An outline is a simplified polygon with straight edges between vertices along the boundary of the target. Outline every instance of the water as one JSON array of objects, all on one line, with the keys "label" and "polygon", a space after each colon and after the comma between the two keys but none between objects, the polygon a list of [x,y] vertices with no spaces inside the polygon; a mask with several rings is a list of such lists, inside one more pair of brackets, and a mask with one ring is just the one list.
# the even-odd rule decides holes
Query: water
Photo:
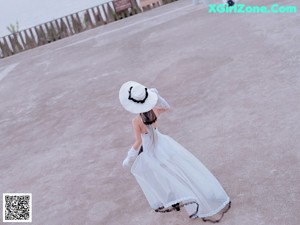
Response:
[{"label": "water", "polygon": [[17,21],[19,24],[19,31],[45,22],[68,15],[69,14],[89,8],[98,5],[111,0],[0,0],[0,37],[10,34],[6,27],[13,23],[15,26]]}]

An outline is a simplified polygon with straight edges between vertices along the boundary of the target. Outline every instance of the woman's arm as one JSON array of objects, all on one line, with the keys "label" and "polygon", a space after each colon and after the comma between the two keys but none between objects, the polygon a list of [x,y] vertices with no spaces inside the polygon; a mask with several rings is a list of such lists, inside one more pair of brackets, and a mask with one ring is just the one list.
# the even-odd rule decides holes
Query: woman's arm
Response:
[{"label": "woman's arm", "polygon": [[168,111],[170,108],[170,106],[166,100],[161,96],[159,94],[158,90],[155,88],[151,88],[150,90],[154,92],[158,95],[158,99],[156,104],[153,110],[154,110],[155,113],[157,117],[162,113]]},{"label": "woman's arm", "polygon": [[156,116],[159,117],[161,113],[168,111],[169,109],[158,108],[154,108],[153,110]]},{"label": "woman's arm", "polygon": [[132,147],[136,150],[138,151],[139,150],[142,143],[141,136],[141,130],[139,124],[138,118],[134,118],[132,121],[133,128],[135,137],[135,141]]},{"label": "woman's arm", "polygon": [[135,141],[135,142],[131,148],[129,150],[126,157],[123,161],[123,167],[128,167],[130,163],[130,161],[135,160],[135,159],[138,155],[138,152],[142,142],[141,137],[141,132],[140,127],[139,127],[137,118],[134,118],[132,121],[133,126],[136,140]]}]

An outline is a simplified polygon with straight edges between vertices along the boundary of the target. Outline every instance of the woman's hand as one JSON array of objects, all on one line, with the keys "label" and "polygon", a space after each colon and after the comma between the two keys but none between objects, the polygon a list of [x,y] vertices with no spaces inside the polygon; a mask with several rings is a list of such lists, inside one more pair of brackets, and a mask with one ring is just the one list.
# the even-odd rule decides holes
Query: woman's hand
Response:
[{"label": "woman's hand", "polygon": [[136,150],[132,147],[131,147],[127,154],[127,156],[123,161],[122,165],[124,166],[122,167],[128,167],[131,163],[131,162],[135,160],[138,154],[138,150]]}]

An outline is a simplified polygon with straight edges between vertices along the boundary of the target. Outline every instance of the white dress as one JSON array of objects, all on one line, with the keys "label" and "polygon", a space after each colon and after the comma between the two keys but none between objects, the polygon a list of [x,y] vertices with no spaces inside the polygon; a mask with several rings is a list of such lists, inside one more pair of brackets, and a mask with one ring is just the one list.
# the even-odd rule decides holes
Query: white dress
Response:
[{"label": "white dress", "polygon": [[212,216],[224,209],[229,205],[230,199],[218,181],[206,167],[194,156],[182,146],[170,137],[161,133],[151,126],[147,126],[148,134],[142,134],[142,141],[143,151],[136,159],[131,168],[131,172],[135,177],[149,203],[151,208],[158,212],[168,212],[174,210],[174,204],[184,207],[191,218],[200,218]]}]

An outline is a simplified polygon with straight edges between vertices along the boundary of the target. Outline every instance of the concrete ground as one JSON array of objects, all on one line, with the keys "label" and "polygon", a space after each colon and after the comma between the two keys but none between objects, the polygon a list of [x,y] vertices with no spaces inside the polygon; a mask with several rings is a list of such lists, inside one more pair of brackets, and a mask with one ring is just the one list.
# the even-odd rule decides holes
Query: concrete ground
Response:
[{"label": "concrete ground", "polygon": [[[193,6],[190,0],[182,0],[115,23],[92,30],[60,41],[0,60],[0,194],[8,192],[33,193],[33,225],[155,225],[159,224],[174,225],[207,224],[199,220],[190,220],[184,210],[161,215],[151,210],[140,188],[131,174],[122,168],[121,163],[133,141],[131,122],[132,115],[122,108],[118,99],[118,92],[122,83],[128,80],[138,81],[150,87],[156,87],[172,106],[172,110],[160,118],[160,130],[174,138],[200,159],[217,177],[232,200],[232,209],[224,216],[221,225],[299,225],[298,214],[300,210],[300,55],[300,13],[292,14],[208,14],[208,10],[201,4]],[[242,1],[252,5],[269,5],[279,2],[274,0]],[[279,4],[296,5],[300,10],[300,1],[290,0]]]}]

